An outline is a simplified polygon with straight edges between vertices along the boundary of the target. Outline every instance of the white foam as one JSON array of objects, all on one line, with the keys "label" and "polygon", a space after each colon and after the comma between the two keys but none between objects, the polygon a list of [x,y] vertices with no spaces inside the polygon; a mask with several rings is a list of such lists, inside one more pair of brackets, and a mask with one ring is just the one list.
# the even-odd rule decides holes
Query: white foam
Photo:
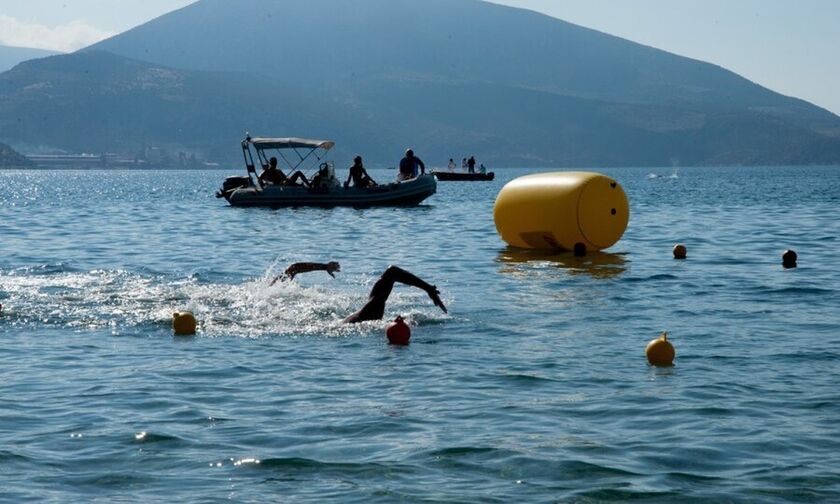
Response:
[{"label": "white foam", "polygon": [[[252,279],[240,284],[211,283],[199,281],[196,277],[172,278],[121,271],[94,270],[87,272],[68,272],[52,273],[34,270],[15,270],[5,273],[0,271],[0,297],[4,297],[5,323],[15,325],[51,325],[82,329],[112,328],[117,331],[150,324],[168,328],[174,311],[193,311],[199,323],[199,334],[209,336],[226,336],[259,337],[277,335],[304,335],[343,336],[380,331],[385,322],[379,321],[356,324],[343,324],[342,319],[366,303],[369,286],[376,278],[366,278],[354,285],[327,278],[323,283],[305,284],[301,281],[281,281],[272,286],[270,282],[276,268],[273,264],[263,277]],[[445,318],[423,293],[413,289],[396,287],[389,301],[385,317],[400,313],[415,325]]]}]

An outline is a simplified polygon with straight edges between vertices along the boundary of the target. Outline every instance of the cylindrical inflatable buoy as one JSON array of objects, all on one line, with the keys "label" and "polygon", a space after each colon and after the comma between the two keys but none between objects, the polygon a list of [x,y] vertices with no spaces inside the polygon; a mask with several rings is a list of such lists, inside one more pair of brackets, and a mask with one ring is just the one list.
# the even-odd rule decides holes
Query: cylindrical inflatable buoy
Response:
[{"label": "cylindrical inflatable buoy", "polygon": [[535,249],[556,249],[568,251],[579,249],[593,251],[605,249],[616,243],[623,235],[629,221],[629,203],[623,188],[612,178],[594,172],[551,172],[520,177],[506,184],[497,197],[494,208],[494,218],[497,230],[504,241],[515,247]]},{"label": "cylindrical inflatable buoy", "polygon": [[197,324],[194,315],[190,312],[177,312],[173,314],[173,328],[175,335],[183,336],[194,335],[196,331]]},{"label": "cylindrical inflatable buoy", "polygon": [[409,343],[411,332],[409,327],[401,316],[398,316],[395,320],[388,325],[386,329],[386,334],[390,344],[397,345],[408,345]]}]

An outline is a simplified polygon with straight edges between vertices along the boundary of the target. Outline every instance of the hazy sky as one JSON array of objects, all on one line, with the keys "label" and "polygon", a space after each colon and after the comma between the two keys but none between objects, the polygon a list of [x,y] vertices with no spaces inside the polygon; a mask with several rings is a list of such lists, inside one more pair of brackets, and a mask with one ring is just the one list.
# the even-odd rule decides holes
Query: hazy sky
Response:
[{"label": "hazy sky", "polygon": [[[536,10],[568,21],[672,52],[721,65],[775,91],[802,98],[840,114],[840,0],[494,0],[499,3]],[[45,48],[66,51],[73,50],[137,25],[170,11],[190,4],[195,0],[0,0],[0,44]]]}]

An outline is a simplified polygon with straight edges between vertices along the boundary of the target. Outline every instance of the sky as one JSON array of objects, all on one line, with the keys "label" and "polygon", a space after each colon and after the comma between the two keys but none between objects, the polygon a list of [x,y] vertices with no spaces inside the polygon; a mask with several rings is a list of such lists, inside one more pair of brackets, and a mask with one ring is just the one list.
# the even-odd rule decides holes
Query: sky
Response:
[{"label": "sky", "polygon": [[[720,65],[774,91],[805,99],[840,115],[840,0],[493,0],[497,3],[534,10],[580,25],[674,53]],[[31,47],[63,51],[72,51],[131,28],[171,11],[190,4],[195,0],[0,0],[0,45]]]}]

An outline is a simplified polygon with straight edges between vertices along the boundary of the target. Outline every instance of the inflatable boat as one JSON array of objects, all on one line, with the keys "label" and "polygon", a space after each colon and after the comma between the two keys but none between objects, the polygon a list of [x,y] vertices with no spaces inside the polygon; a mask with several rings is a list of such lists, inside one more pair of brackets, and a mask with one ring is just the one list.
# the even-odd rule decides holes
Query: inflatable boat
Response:
[{"label": "inflatable boat", "polygon": [[[412,206],[417,205],[436,192],[437,182],[433,175],[423,175],[410,180],[366,187],[346,187],[336,178],[333,163],[321,160],[334,145],[331,141],[290,138],[253,138],[249,136],[241,143],[248,175],[227,178],[217,193],[217,197],[226,199],[230,205],[241,207],[289,207],[312,206],[325,207],[346,206],[359,207],[382,206]],[[268,153],[274,152],[282,159],[290,175],[282,174],[283,182],[276,184],[268,183],[257,176],[255,159],[264,170],[269,167]],[[311,181],[304,178],[303,183],[293,183],[293,175],[308,161],[319,165]]]}]

